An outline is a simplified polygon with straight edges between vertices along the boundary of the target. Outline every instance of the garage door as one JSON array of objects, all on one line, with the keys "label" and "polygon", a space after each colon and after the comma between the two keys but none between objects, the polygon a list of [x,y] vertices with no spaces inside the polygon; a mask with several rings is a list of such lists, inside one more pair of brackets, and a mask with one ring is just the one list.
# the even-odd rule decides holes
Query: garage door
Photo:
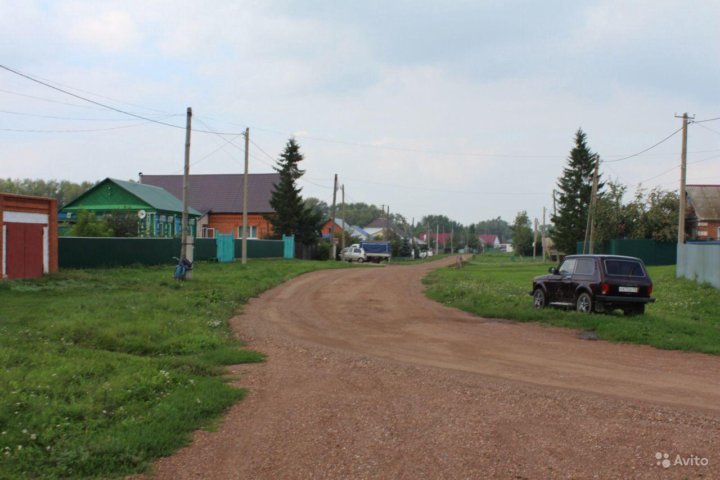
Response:
[{"label": "garage door", "polygon": [[6,253],[7,257],[6,271],[8,278],[33,278],[42,276],[43,272],[43,231],[44,225],[40,224],[24,223],[6,223]]}]

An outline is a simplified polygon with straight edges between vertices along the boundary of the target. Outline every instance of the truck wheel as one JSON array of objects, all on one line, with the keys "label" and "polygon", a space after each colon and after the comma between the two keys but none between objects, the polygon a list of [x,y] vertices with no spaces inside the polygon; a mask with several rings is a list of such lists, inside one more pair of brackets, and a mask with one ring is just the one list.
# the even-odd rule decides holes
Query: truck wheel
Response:
[{"label": "truck wheel", "polygon": [[581,313],[591,313],[593,305],[592,297],[587,292],[583,292],[577,297],[576,304],[576,310]]},{"label": "truck wheel", "polygon": [[364,259],[363,258],[359,258],[355,261],[358,263],[363,263],[364,261]]}]

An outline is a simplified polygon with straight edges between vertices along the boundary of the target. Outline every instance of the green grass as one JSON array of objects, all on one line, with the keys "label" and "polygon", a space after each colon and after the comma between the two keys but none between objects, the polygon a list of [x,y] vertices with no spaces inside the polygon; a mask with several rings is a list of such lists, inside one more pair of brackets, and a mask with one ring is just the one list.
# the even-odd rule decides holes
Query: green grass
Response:
[{"label": "green grass", "polygon": [[231,335],[227,320],[252,296],[304,272],[336,266],[330,262],[251,260],[249,264],[197,264],[191,281],[180,283],[172,280],[172,266],[68,271],[34,281],[0,282],[0,478],[112,478],[143,471],[152,459],[169,454],[188,442],[193,429],[212,426],[212,421],[246,393],[225,384],[222,365],[263,361],[263,354],[246,350]]},{"label": "green grass", "polygon": [[627,317],[620,313],[583,315],[573,311],[551,308],[540,310],[534,309],[530,293],[533,276],[545,274],[550,264],[530,261],[505,255],[478,256],[462,269],[444,268],[433,271],[424,279],[429,297],[446,304],[485,317],[537,322],[545,324],[594,331],[599,338],[612,341],[645,344],[664,349],[673,349],[720,354],[720,314],[716,306],[720,303],[720,291],[707,284],[703,285],[684,279],[675,279],[675,266],[648,267],[654,286],[655,303],[647,305],[645,316]]}]

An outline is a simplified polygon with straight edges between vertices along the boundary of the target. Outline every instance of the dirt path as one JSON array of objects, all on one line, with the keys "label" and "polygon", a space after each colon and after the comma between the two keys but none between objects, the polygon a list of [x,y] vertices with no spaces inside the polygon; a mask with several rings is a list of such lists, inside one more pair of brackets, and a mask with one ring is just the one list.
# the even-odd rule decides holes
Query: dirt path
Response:
[{"label": "dirt path", "polygon": [[[242,315],[232,319],[233,329],[253,347],[268,354],[266,364],[234,367],[240,385],[252,389],[246,400],[234,406],[215,433],[197,432],[191,446],[155,464],[155,479],[404,478],[411,479],[502,478],[720,478],[720,357],[577,339],[574,331],[481,319],[425,299],[420,280],[433,265],[322,271],[302,276],[251,301]],[[667,453],[671,467],[658,466],[657,453]],[[693,465],[675,465],[678,456]]]}]

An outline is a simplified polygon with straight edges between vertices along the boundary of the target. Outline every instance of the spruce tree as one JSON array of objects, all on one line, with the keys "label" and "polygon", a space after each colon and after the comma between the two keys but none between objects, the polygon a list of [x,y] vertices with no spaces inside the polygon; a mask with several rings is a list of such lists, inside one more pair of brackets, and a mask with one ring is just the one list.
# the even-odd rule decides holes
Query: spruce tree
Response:
[{"label": "spruce tree", "polygon": [[[551,216],[554,227],[551,236],[559,252],[567,254],[574,254],[577,249],[577,243],[584,240],[587,223],[592,186],[593,169],[598,156],[591,152],[587,144],[586,134],[579,128],[575,136],[575,147],[571,150],[567,165],[558,181],[558,190],[556,198],[556,204],[557,214]],[[598,196],[602,187],[603,183],[598,183]]]},{"label": "spruce tree", "polygon": [[305,172],[299,168],[299,164],[304,158],[300,151],[300,147],[293,137],[287,143],[285,149],[277,161],[277,166],[273,168],[280,174],[280,180],[278,184],[274,184],[274,189],[270,201],[274,213],[266,217],[271,223],[273,227],[273,237],[280,238],[284,235],[295,235],[297,241],[307,245],[315,243],[319,235],[322,219],[318,213],[313,211],[312,206],[306,206],[300,194],[302,190],[295,183]]}]

